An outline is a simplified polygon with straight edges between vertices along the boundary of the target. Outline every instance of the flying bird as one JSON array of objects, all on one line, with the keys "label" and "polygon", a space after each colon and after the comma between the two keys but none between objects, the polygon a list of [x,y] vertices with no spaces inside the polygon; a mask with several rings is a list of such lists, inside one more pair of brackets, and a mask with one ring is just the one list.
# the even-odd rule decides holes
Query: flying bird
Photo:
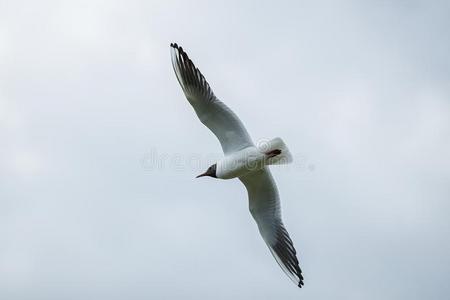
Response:
[{"label": "flying bird", "polygon": [[194,109],[201,122],[213,132],[220,142],[224,155],[223,159],[218,161],[197,177],[209,176],[214,178],[225,179],[238,178],[246,187],[248,194],[250,212],[256,222],[261,235],[278,264],[291,280],[299,287],[303,287],[303,278],[293,243],[282,221],[279,194],[274,180],[267,165],[291,163],[292,157],[285,143],[279,138],[275,138],[266,142],[255,145],[243,124],[234,112],[216,97],[205,78],[183,49],[175,43],[171,45],[171,56],[173,68],[179,83],[187,99]]}]

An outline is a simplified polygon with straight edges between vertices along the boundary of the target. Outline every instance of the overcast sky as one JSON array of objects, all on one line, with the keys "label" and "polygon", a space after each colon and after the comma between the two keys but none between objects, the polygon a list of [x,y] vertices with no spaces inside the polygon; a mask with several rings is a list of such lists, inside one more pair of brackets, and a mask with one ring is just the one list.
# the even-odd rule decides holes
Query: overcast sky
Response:
[{"label": "overcast sky", "polygon": [[[0,1],[0,299],[47,299],[346,299],[445,299],[450,293],[450,155],[450,3],[446,1],[226,1],[217,4],[210,1]],[[271,167],[281,195],[284,222],[296,246],[306,282],[303,289],[297,289],[281,271],[267,249],[249,212],[246,190],[238,180],[221,181],[210,178],[193,179],[222,154],[218,141],[198,120],[178,85],[170,63],[169,43],[181,44],[208,80],[217,95],[241,117],[255,141],[281,136],[294,154],[294,165]]]}]

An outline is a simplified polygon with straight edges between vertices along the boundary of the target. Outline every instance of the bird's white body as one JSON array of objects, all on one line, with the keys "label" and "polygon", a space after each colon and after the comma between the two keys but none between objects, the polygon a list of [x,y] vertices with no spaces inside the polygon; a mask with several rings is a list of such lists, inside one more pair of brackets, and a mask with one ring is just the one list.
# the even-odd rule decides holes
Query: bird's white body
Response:
[{"label": "bird's white body", "polygon": [[257,147],[251,146],[236,152],[227,155],[221,160],[217,162],[217,166],[216,173],[217,178],[225,179],[229,179],[243,176],[249,172],[254,171],[260,169],[265,166],[268,162],[265,154],[260,151]]},{"label": "bird's white body", "polygon": [[[287,147],[281,138],[275,138],[273,139],[257,145],[259,146],[250,146],[243,149],[228,154],[221,160],[217,162],[216,177],[222,179],[228,179],[245,176],[247,173],[263,169],[266,165],[283,164],[289,163],[292,161],[292,157]],[[277,150],[276,154],[273,152]]]}]

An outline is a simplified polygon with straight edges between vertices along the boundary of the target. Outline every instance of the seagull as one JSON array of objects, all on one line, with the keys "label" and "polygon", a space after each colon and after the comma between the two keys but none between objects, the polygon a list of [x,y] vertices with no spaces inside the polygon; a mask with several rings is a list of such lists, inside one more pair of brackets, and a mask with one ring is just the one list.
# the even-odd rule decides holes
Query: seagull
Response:
[{"label": "seagull", "polygon": [[274,180],[267,165],[285,164],[292,162],[292,157],[287,147],[280,137],[255,145],[243,124],[234,112],[216,97],[205,78],[183,49],[175,43],[171,43],[171,53],[172,65],[178,81],[187,99],[193,108],[201,122],[210,129],[220,142],[224,155],[222,159],[209,167],[205,172],[196,177],[202,177],[207,176],[220,179],[227,179],[238,178],[246,187],[248,194],[250,212],[257,224],[260,233],[271,253],[281,268],[292,281],[299,287],[303,287],[303,278],[293,243],[282,221],[279,194]]}]

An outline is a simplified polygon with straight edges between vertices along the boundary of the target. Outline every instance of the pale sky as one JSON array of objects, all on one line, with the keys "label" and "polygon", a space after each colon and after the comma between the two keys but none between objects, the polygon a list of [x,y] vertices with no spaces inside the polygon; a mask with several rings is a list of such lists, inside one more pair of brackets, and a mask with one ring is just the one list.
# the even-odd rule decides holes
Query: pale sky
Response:
[{"label": "pale sky", "polygon": [[[360,299],[445,299],[450,293],[450,202],[450,5],[448,1],[160,1],[0,1],[0,263],[0,298],[9,300],[48,299]],[[294,165],[271,167],[281,195],[284,222],[296,246],[305,279],[305,288],[297,289],[281,271],[267,249],[249,212],[246,190],[238,180],[221,181],[210,178],[193,178],[222,155],[218,141],[198,120],[181,91],[171,67],[169,45],[172,41],[181,44],[208,80],[216,95],[233,109],[244,122],[255,141],[281,136],[294,154]]]}]

